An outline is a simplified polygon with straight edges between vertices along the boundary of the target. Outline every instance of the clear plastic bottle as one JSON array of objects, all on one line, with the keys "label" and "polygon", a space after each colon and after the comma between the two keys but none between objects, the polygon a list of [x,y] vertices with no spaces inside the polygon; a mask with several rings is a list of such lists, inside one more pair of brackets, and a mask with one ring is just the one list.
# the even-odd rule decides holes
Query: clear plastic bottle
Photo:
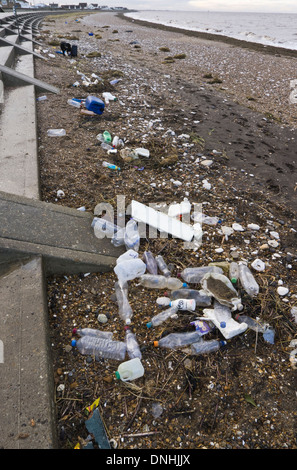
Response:
[{"label": "clear plastic bottle", "polygon": [[188,283],[198,283],[201,281],[205,274],[210,273],[223,273],[223,271],[221,268],[214,266],[205,266],[201,267],[185,268],[180,274],[181,277]]},{"label": "clear plastic bottle", "polygon": [[235,284],[236,284],[239,278],[239,267],[238,263],[234,262],[231,262],[229,268],[229,277],[232,283]]},{"label": "clear plastic bottle", "polygon": [[126,326],[125,329],[125,336],[127,351],[128,356],[132,359],[137,357],[140,359],[142,358],[142,354],[135,334],[132,332],[128,326]]},{"label": "clear plastic bottle", "polygon": [[112,339],[113,335],[113,333],[109,331],[102,331],[97,329],[87,328],[74,328],[72,332],[74,336],[75,335],[77,334],[80,336],[92,336],[105,338],[110,339]]},{"label": "clear plastic bottle", "polygon": [[117,166],[108,162],[104,161],[103,160],[102,166],[107,168],[116,170],[120,170],[120,167]]},{"label": "clear plastic bottle", "polygon": [[201,335],[199,331],[195,331],[193,332],[171,333],[157,341],[154,341],[154,346],[156,347],[160,347],[169,348],[173,349],[181,347],[197,342],[201,340]]},{"label": "clear plastic bottle", "polygon": [[135,251],[130,249],[118,257],[116,261],[116,264],[118,264],[126,260],[129,260],[138,258],[139,256],[138,252]]},{"label": "clear plastic bottle", "polygon": [[259,291],[259,286],[249,268],[244,264],[240,264],[239,267],[239,279],[242,286],[245,291],[252,297],[254,297],[258,295]]},{"label": "clear plastic bottle", "polygon": [[147,267],[147,271],[151,274],[157,275],[158,273],[158,268],[157,263],[151,251],[145,251],[143,255],[143,258],[145,263]]},{"label": "clear plastic bottle", "polygon": [[139,250],[140,241],[140,237],[137,223],[132,219],[127,222],[126,227],[125,236],[124,241],[125,239],[125,245],[127,250],[130,249],[137,251]]},{"label": "clear plastic bottle", "polygon": [[140,283],[143,287],[150,288],[162,289],[165,288],[172,290],[181,288],[182,286],[186,287],[186,284],[181,282],[179,279],[171,277],[167,277],[160,275],[144,274],[140,276]]},{"label": "clear plastic bottle", "polygon": [[118,278],[118,279],[122,286],[124,282],[140,277],[143,275],[146,269],[146,265],[145,264],[140,258],[135,258],[137,259],[126,260],[120,263],[115,266],[114,271]]},{"label": "clear plastic bottle", "polygon": [[47,131],[47,135],[51,137],[56,137],[65,136],[66,134],[66,133],[65,129],[50,129]]},{"label": "clear plastic bottle", "polygon": [[171,301],[169,305],[173,307],[177,307],[179,311],[180,310],[185,310],[194,311],[196,308],[196,303],[195,299],[178,299]]},{"label": "clear plastic bottle", "polygon": [[171,273],[165,261],[161,255],[157,255],[155,258],[157,265],[160,270],[165,277],[170,277],[171,275]]},{"label": "clear plastic bottle", "polygon": [[92,336],[82,336],[80,339],[72,341],[72,346],[77,347],[81,354],[86,355],[90,355],[94,356],[97,361],[103,358],[108,359],[120,360],[124,360],[126,353],[126,346],[125,342],[118,341],[114,341],[109,339]]},{"label": "clear plastic bottle", "polygon": [[158,326],[168,319],[177,315],[178,309],[177,307],[173,306],[174,307],[170,307],[167,309],[152,317],[151,321],[147,323],[147,327],[149,328]]},{"label": "clear plastic bottle", "polygon": [[69,99],[68,98],[67,103],[70,105],[77,108],[81,108],[81,103],[78,101],[73,99]]},{"label": "clear plastic bottle", "polygon": [[226,345],[226,341],[218,340],[212,339],[214,340],[206,340],[208,341],[203,340],[196,343],[191,344],[191,352],[193,355],[197,355],[210,353],[218,350],[225,345]]},{"label": "clear plastic bottle", "polygon": [[121,285],[117,282],[115,284],[115,292],[118,305],[118,311],[119,315],[121,318],[127,325],[131,323],[131,319],[133,315],[133,311],[130,305],[128,298],[128,286],[126,282]]},{"label": "clear plastic bottle", "polygon": [[116,232],[111,240],[111,243],[116,247],[124,245],[125,243],[124,239],[125,235],[125,227],[124,227],[122,228],[121,228]]},{"label": "clear plastic bottle", "polygon": [[188,299],[194,299],[196,302],[196,306],[206,307],[211,305],[212,301],[212,297],[207,295],[204,291],[200,290],[190,289],[177,289],[179,290],[172,291],[169,295],[170,299],[172,300],[181,299],[179,298]]},{"label": "clear plastic bottle", "polygon": [[101,239],[105,237],[110,238],[112,238],[114,235],[120,228],[116,225],[110,221],[107,220],[103,218],[99,218],[95,217],[93,220],[91,225],[94,230],[94,233],[96,237]]},{"label": "clear plastic bottle", "polygon": [[141,362],[139,358],[134,358],[127,361],[125,362],[120,364],[115,374],[117,379],[120,379],[125,382],[125,381],[129,381],[134,380],[144,375],[144,369]]},{"label": "clear plastic bottle", "polygon": [[239,314],[236,316],[236,320],[240,323],[246,323],[248,326],[248,328],[254,331],[262,333],[265,331],[265,326],[256,320],[246,315],[241,315]]}]

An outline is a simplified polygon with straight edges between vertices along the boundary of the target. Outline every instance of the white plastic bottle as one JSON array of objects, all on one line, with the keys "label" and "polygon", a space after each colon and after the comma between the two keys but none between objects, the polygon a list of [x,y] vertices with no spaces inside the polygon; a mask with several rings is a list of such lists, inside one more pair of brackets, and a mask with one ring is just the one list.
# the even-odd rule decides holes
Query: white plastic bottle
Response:
[{"label": "white plastic bottle", "polygon": [[116,281],[115,286],[115,292],[118,305],[118,311],[119,315],[126,325],[128,325],[131,323],[131,319],[133,315],[133,311],[130,305],[128,298],[128,286],[126,282],[122,285]]},{"label": "white plastic bottle", "polygon": [[239,267],[239,279],[242,286],[245,291],[252,297],[254,297],[258,295],[259,291],[259,286],[249,268],[244,264],[240,264]]},{"label": "white plastic bottle", "polygon": [[144,375],[144,369],[140,359],[136,357],[120,364],[117,371],[116,371],[115,375],[117,379],[120,379],[125,382],[128,381],[134,380]]},{"label": "white plastic bottle", "polygon": [[142,358],[142,354],[135,334],[134,334],[128,326],[126,326],[125,329],[125,336],[127,351],[128,356],[132,359],[137,357],[140,359]]},{"label": "white plastic bottle", "polygon": [[205,341],[203,340],[198,342],[191,345],[191,354],[196,355],[205,354],[213,352],[218,350],[225,345],[226,345],[226,341],[218,340],[212,339],[214,340],[209,340]]},{"label": "white plastic bottle", "polygon": [[70,105],[77,108],[81,108],[81,103],[78,101],[72,99],[68,99],[67,102]]},{"label": "white plastic bottle", "polygon": [[116,274],[121,285],[125,282],[132,280],[143,275],[146,269],[146,266],[144,262],[139,258],[134,258],[136,259],[126,260],[116,265],[114,269],[115,274]]},{"label": "white plastic bottle", "polygon": [[223,273],[223,271],[221,268],[213,266],[205,266],[201,267],[185,268],[180,274],[181,277],[188,283],[198,283],[201,281],[205,274],[210,273]]},{"label": "white plastic bottle", "polygon": [[157,265],[160,270],[165,277],[170,277],[171,275],[171,273],[165,261],[161,255],[157,255],[155,258]]},{"label": "white plastic bottle", "polygon": [[77,347],[81,354],[94,356],[97,361],[103,358],[107,359],[122,360],[125,358],[126,352],[126,346],[125,342],[118,341],[114,341],[109,339],[85,335],[87,336],[83,336],[78,340],[73,340],[71,345]]},{"label": "white plastic bottle", "polygon": [[158,326],[170,318],[176,317],[177,315],[178,308],[174,306],[175,307],[170,307],[167,309],[152,317],[150,322],[147,323],[147,327],[149,328]]},{"label": "white plastic bottle", "polygon": [[159,347],[169,348],[173,349],[181,347],[197,342],[201,340],[201,335],[199,331],[195,331],[193,332],[175,333],[171,333],[157,341],[154,341],[154,346],[156,347],[161,346]]},{"label": "white plastic bottle", "polygon": [[167,277],[160,275],[144,274],[140,276],[140,284],[145,287],[148,288],[152,288],[161,289],[166,288],[172,290],[181,288],[186,286],[186,284],[181,282],[179,279],[171,277]]}]

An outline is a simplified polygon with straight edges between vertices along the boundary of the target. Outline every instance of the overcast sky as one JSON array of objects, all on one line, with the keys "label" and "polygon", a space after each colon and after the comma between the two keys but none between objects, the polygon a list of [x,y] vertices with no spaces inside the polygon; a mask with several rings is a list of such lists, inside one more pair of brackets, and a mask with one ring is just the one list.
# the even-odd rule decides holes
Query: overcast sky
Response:
[{"label": "overcast sky", "polygon": [[201,10],[206,11],[238,11],[261,12],[292,13],[297,13],[297,0],[223,0],[151,0],[147,1],[141,0],[62,0],[57,0],[59,4],[77,4],[81,1],[92,3],[96,2],[100,5],[115,6],[122,6],[130,9],[147,10],[192,10],[197,11]]}]

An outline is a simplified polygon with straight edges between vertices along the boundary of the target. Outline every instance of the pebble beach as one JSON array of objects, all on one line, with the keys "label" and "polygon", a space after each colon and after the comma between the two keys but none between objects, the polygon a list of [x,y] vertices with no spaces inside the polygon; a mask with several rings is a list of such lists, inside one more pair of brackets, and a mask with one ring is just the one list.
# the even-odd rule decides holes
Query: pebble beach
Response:
[{"label": "pebble beach", "polygon": [[[269,323],[275,330],[275,343],[270,344],[250,330],[227,341],[226,349],[204,356],[193,356],[187,351],[155,348],[152,342],[171,332],[188,331],[198,312],[183,312],[175,319],[149,331],[145,324],[160,310],[155,299],[164,293],[142,288],[135,280],[129,283],[129,300],[134,313],[131,326],[141,346],[144,376],[129,384],[114,379],[118,361],[104,360],[98,361],[82,355],[70,345],[75,327],[89,327],[112,331],[116,339],[123,340],[124,332],[114,295],[115,273],[82,273],[78,275],[48,278],[48,303],[56,398],[58,436],[61,449],[84,448],[92,439],[86,429],[86,408],[99,399],[99,409],[108,438],[115,449],[296,449],[296,373],[289,360],[290,343],[296,336],[297,278],[296,221],[296,149],[297,125],[296,104],[290,102],[290,81],[296,78],[296,56],[254,47],[248,47],[143,24],[110,12],[86,14],[76,13],[48,16],[42,23],[38,49],[48,60],[36,62],[36,77],[58,87],[61,92],[37,103],[41,188],[42,200],[94,213],[97,204],[104,201],[116,208],[118,194],[124,196],[127,204],[134,199],[144,204],[181,202],[186,196],[192,204],[201,204],[207,216],[217,217],[219,224],[204,226],[203,244],[195,249],[184,249],[183,241],[172,238],[143,238],[140,243],[139,258],[146,249],[163,256],[175,277],[186,267],[238,261],[250,265],[257,258],[266,264],[264,272],[253,272],[261,289],[258,298],[252,299],[240,290],[246,314]],[[119,153],[107,154],[96,137],[106,130],[124,140],[125,147],[144,147],[150,151],[150,158],[127,161]],[[88,95],[102,96],[103,91],[113,93],[118,100],[110,102],[101,116],[86,116],[66,102],[72,98],[86,99]],[[59,53],[59,44],[63,39],[78,46],[78,57],[65,57]],[[51,138],[46,134],[49,128],[64,128],[66,136]],[[106,160],[120,167],[120,171],[109,170],[101,165]],[[228,237],[221,226],[233,227]],[[216,330],[211,337],[219,338],[221,333]]]}]

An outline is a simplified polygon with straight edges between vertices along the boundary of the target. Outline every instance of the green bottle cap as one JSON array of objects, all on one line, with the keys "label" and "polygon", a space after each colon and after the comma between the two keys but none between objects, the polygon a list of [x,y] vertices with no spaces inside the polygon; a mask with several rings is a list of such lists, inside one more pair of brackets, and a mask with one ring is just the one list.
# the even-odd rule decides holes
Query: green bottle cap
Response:
[{"label": "green bottle cap", "polygon": [[120,374],[117,370],[115,373],[115,377],[118,379],[120,379]]}]

